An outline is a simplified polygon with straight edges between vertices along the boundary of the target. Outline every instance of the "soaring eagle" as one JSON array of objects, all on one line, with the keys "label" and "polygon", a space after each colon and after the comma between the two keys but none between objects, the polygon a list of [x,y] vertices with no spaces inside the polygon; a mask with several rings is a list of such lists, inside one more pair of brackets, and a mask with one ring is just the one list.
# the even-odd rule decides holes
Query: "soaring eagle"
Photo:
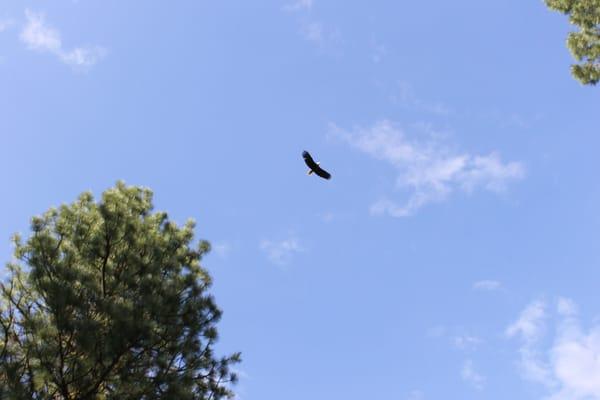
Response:
[{"label": "soaring eagle", "polygon": [[308,175],[310,175],[314,173],[320,177],[325,179],[329,179],[331,178],[331,174],[326,171],[319,166],[320,163],[314,161],[310,154],[306,151],[303,151],[302,155],[306,164],[309,168]]}]

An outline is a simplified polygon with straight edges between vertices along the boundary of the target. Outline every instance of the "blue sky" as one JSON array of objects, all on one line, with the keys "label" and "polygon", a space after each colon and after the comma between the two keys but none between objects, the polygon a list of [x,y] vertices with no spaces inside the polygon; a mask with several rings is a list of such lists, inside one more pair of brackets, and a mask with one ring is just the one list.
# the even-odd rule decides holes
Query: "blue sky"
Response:
[{"label": "blue sky", "polygon": [[[243,351],[238,396],[242,400],[267,399],[392,398],[402,400],[471,399],[600,400],[600,263],[599,88],[582,86],[569,76],[570,56],[564,42],[570,28],[565,17],[547,10],[542,1],[364,2],[309,0],[134,2],[88,0],[6,1],[0,9],[0,171],[4,189],[0,201],[0,260],[11,260],[10,234],[27,231],[29,218],[90,189],[97,196],[120,179],[154,189],[156,209],[166,210],[178,222],[196,218],[198,237],[211,240],[214,250],[203,262],[215,277],[214,292],[224,313],[219,351]],[[333,174],[331,182],[308,176],[300,155],[305,148]]]}]

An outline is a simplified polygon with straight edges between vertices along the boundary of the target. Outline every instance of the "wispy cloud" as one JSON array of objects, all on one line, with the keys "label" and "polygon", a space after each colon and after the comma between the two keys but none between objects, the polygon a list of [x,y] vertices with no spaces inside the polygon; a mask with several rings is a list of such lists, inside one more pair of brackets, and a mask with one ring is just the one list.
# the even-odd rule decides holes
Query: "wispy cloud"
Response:
[{"label": "wispy cloud", "polygon": [[390,96],[390,100],[395,104],[401,107],[422,112],[443,116],[449,116],[455,112],[450,107],[443,103],[423,99],[415,94],[413,87],[407,81],[399,81],[393,86],[393,90]]},{"label": "wispy cloud", "polygon": [[285,11],[294,12],[305,10],[311,10],[313,6],[314,2],[313,0],[298,0],[294,2],[287,4],[283,7]]},{"label": "wispy cloud", "polygon": [[543,349],[542,332],[546,330],[549,319],[546,302],[536,301],[525,308],[518,320],[507,329],[507,335],[512,336],[517,336],[521,338],[522,344],[519,350],[521,354],[520,370],[524,378],[534,382],[543,384],[549,391],[548,400],[585,400],[600,399],[600,325],[593,326],[588,332],[582,329],[577,305],[570,299],[562,298],[557,301],[556,310],[556,333],[551,345]]},{"label": "wispy cloud", "polygon": [[302,22],[301,25],[300,31],[304,39],[317,45],[322,48],[331,49],[335,47],[341,40],[341,35],[338,29],[330,29],[321,22],[312,20]]},{"label": "wispy cloud", "polygon": [[574,301],[570,299],[562,297],[557,300],[557,311],[559,315],[567,317],[577,315],[578,311],[578,308]]},{"label": "wispy cloud", "polygon": [[482,339],[478,337],[470,335],[458,335],[453,338],[453,343],[455,347],[461,350],[473,350],[483,343]]},{"label": "wispy cloud", "polygon": [[11,19],[0,19],[0,32],[6,31],[7,30],[14,26],[15,22]]},{"label": "wispy cloud", "polygon": [[306,40],[318,46],[319,48],[331,50],[337,46],[341,39],[340,31],[336,29],[332,29],[314,17],[312,11],[314,4],[314,0],[298,0],[288,4],[283,7],[284,11],[295,14],[295,17],[300,27],[300,35]]},{"label": "wispy cloud", "polygon": [[456,153],[439,138],[433,135],[426,140],[409,139],[404,131],[388,120],[382,120],[367,128],[356,128],[352,131],[346,131],[332,124],[331,130],[333,135],[342,139],[353,147],[370,156],[387,163],[398,171],[395,188],[410,191],[409,199],[400,205],[387,197],[383,197],[371,206],[371,213],[377,215],[386,214],[396,217],[404,217],[412,215],[426,204],[443,201],[456,191],[460,191],[469,193],[479,189],[495,192],[503,192],[509,183],[524,178],[526,168],[519,162],[503,162],[495,151],[487,155],[476,155],[465,153]]},{"label": "wispy cloud", "polygon": [[232,245],[226,242],[218,242],[211,245],[212,249],[218,256],[222,258],[226,258],[230,253],[232,249]]},{"label": "wispy cloud", "polygon": [[313,21],[308,23],[307,23],[302,26],[302,33],[304,38],[310,41],[318,43],[323,43],[325,40],[325,35],[323,31],[323,27],[321,23]]},{"label": "wispy cloud", "polygon": [[529,304],[520,314],[518,319],[507,327],[506,331],[507,337],[521,337],[525,342],[530,343],[538,341],[543,333],[545,324],[546,314],[546,304],[540,299]]},{"label": "wispy cloud", "polygon": [[433,338],[442,338],[449,341],[450,344],[455,348],[462,351],[473,351],[478,349],[485,341],[481,338],[469,333],[465,333],[465,327],[448,327],[440,325],[427,330],[427,336]]},{"label": "wispy cloud", "polygon": [[374,63],[378,64],[379,63],[384,59],[388,52],[387,46],[386,46],[382,43],[377,42],[373,41],[371,45],[372,49],[371,59]]},{"label": "wispy cloud", "polygon": [[480,280],[482,281],[478,281],[473,284],[473,289],[481,291],[495,291],[501,288],[502,285],[501,282],[494,280]]},{"label": "wispy cloud", "polygon": [[335,219],[335,215],[333,212],[330,211],[323,213],[321,216],[322,221],[327,223],[331,222]]},{"label": "wispy cloud", "polygon": [[506,335],[511,338],[516,337],[521,340],[521,344],[519,348],[520,359],[519,364],[519,369],[523,378],[531,381],[541,383],[545,385],[551,385],[550,371],[549,367],[543,360],[538,347],[538,343],[542,337],[545,331],[545,325],[547,317],[546,310],[546,304],[542,301],[538,300],[531,303],[522,311],[518,319],[509,326],[506,330]]},{"label": "wispy cloud", "polygon": [[424,393],[420,390],[415,390],[411,391],[407,398],[407,400],[425,400],[425,396]]},{"label": "wispy cloud", "polygon": [[294,255],[303,251],[305,251],[296,237],[292,237],[287,239],[279,241],[267,240],[261,240],[259,248],[266,254],[268,259],[273,263],[280,266],[286,265],[290,263]]},{"label": "wispy cloud", "polygon": [[480,374],[475,368],[472,360],[466,360],[463,365],[461,369],[461,375],[462,379],[470,384],[475,388],[479,390],[483,389],[486,381],[485,377]]},{"label": "wispy cloud", "polygon": [[51,53],[58,57],[62,62],[73,67],[80,68],[89,68],[95,64],[106,55],[106,50],[98,46],[88,46],[78,47],[68,50],[64,48],[59,31],[47,25],[44,14],[26,10],[25,13],[26,19],[26,23],[20,35],[20,39],[24,42],[29,49],[34,51]]}]

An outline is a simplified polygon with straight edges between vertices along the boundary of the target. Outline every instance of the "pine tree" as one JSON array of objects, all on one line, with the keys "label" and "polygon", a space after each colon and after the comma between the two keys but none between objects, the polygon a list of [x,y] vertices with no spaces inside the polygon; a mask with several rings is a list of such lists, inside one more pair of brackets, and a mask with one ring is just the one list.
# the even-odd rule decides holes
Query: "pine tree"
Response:
[{"label": "pine tree", "polygon": [[595,85],[600,79],[600,0],[545,0],[547,6],[552,9],[568,15],[571,23],[580,29],[576,32],[572,32],[568,35],[567,44],[572,54],[579,63],[572,65],[571,70],[574,77],[584,84],[588,84]]},{"label": "pine tree", "polygon": [[32,219],[30,237],[25,241],[15,236],[15,262],[8,264],[8,278],[0,285],[0,399],[114,399],[125,400],[156,399],[215,400],[232,396],[231,385],[237,379],[230,366],[240,360],[239,352],[219,359],[213,349],[217,337],[216,324],[222,314],[208,291],[212,281],[199,260],[211,248],[205,240],[192,248],[194,222],[188,221],[182,228],[170,221],[165,212],[152,212],[152,191],[119,183],[105,193],[97,204],[90,193],[83,193],[74,204],[60,206]]}]

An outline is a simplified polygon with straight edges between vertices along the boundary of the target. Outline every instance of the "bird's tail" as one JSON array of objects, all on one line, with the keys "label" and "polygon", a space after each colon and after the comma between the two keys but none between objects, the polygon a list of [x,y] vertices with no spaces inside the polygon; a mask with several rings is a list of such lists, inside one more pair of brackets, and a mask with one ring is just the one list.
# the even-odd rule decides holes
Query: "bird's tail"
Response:
[{"label": "bird's tail", "polygon": [[307,175],[312,175],[313,174],[313,170],[308,170]]}]

